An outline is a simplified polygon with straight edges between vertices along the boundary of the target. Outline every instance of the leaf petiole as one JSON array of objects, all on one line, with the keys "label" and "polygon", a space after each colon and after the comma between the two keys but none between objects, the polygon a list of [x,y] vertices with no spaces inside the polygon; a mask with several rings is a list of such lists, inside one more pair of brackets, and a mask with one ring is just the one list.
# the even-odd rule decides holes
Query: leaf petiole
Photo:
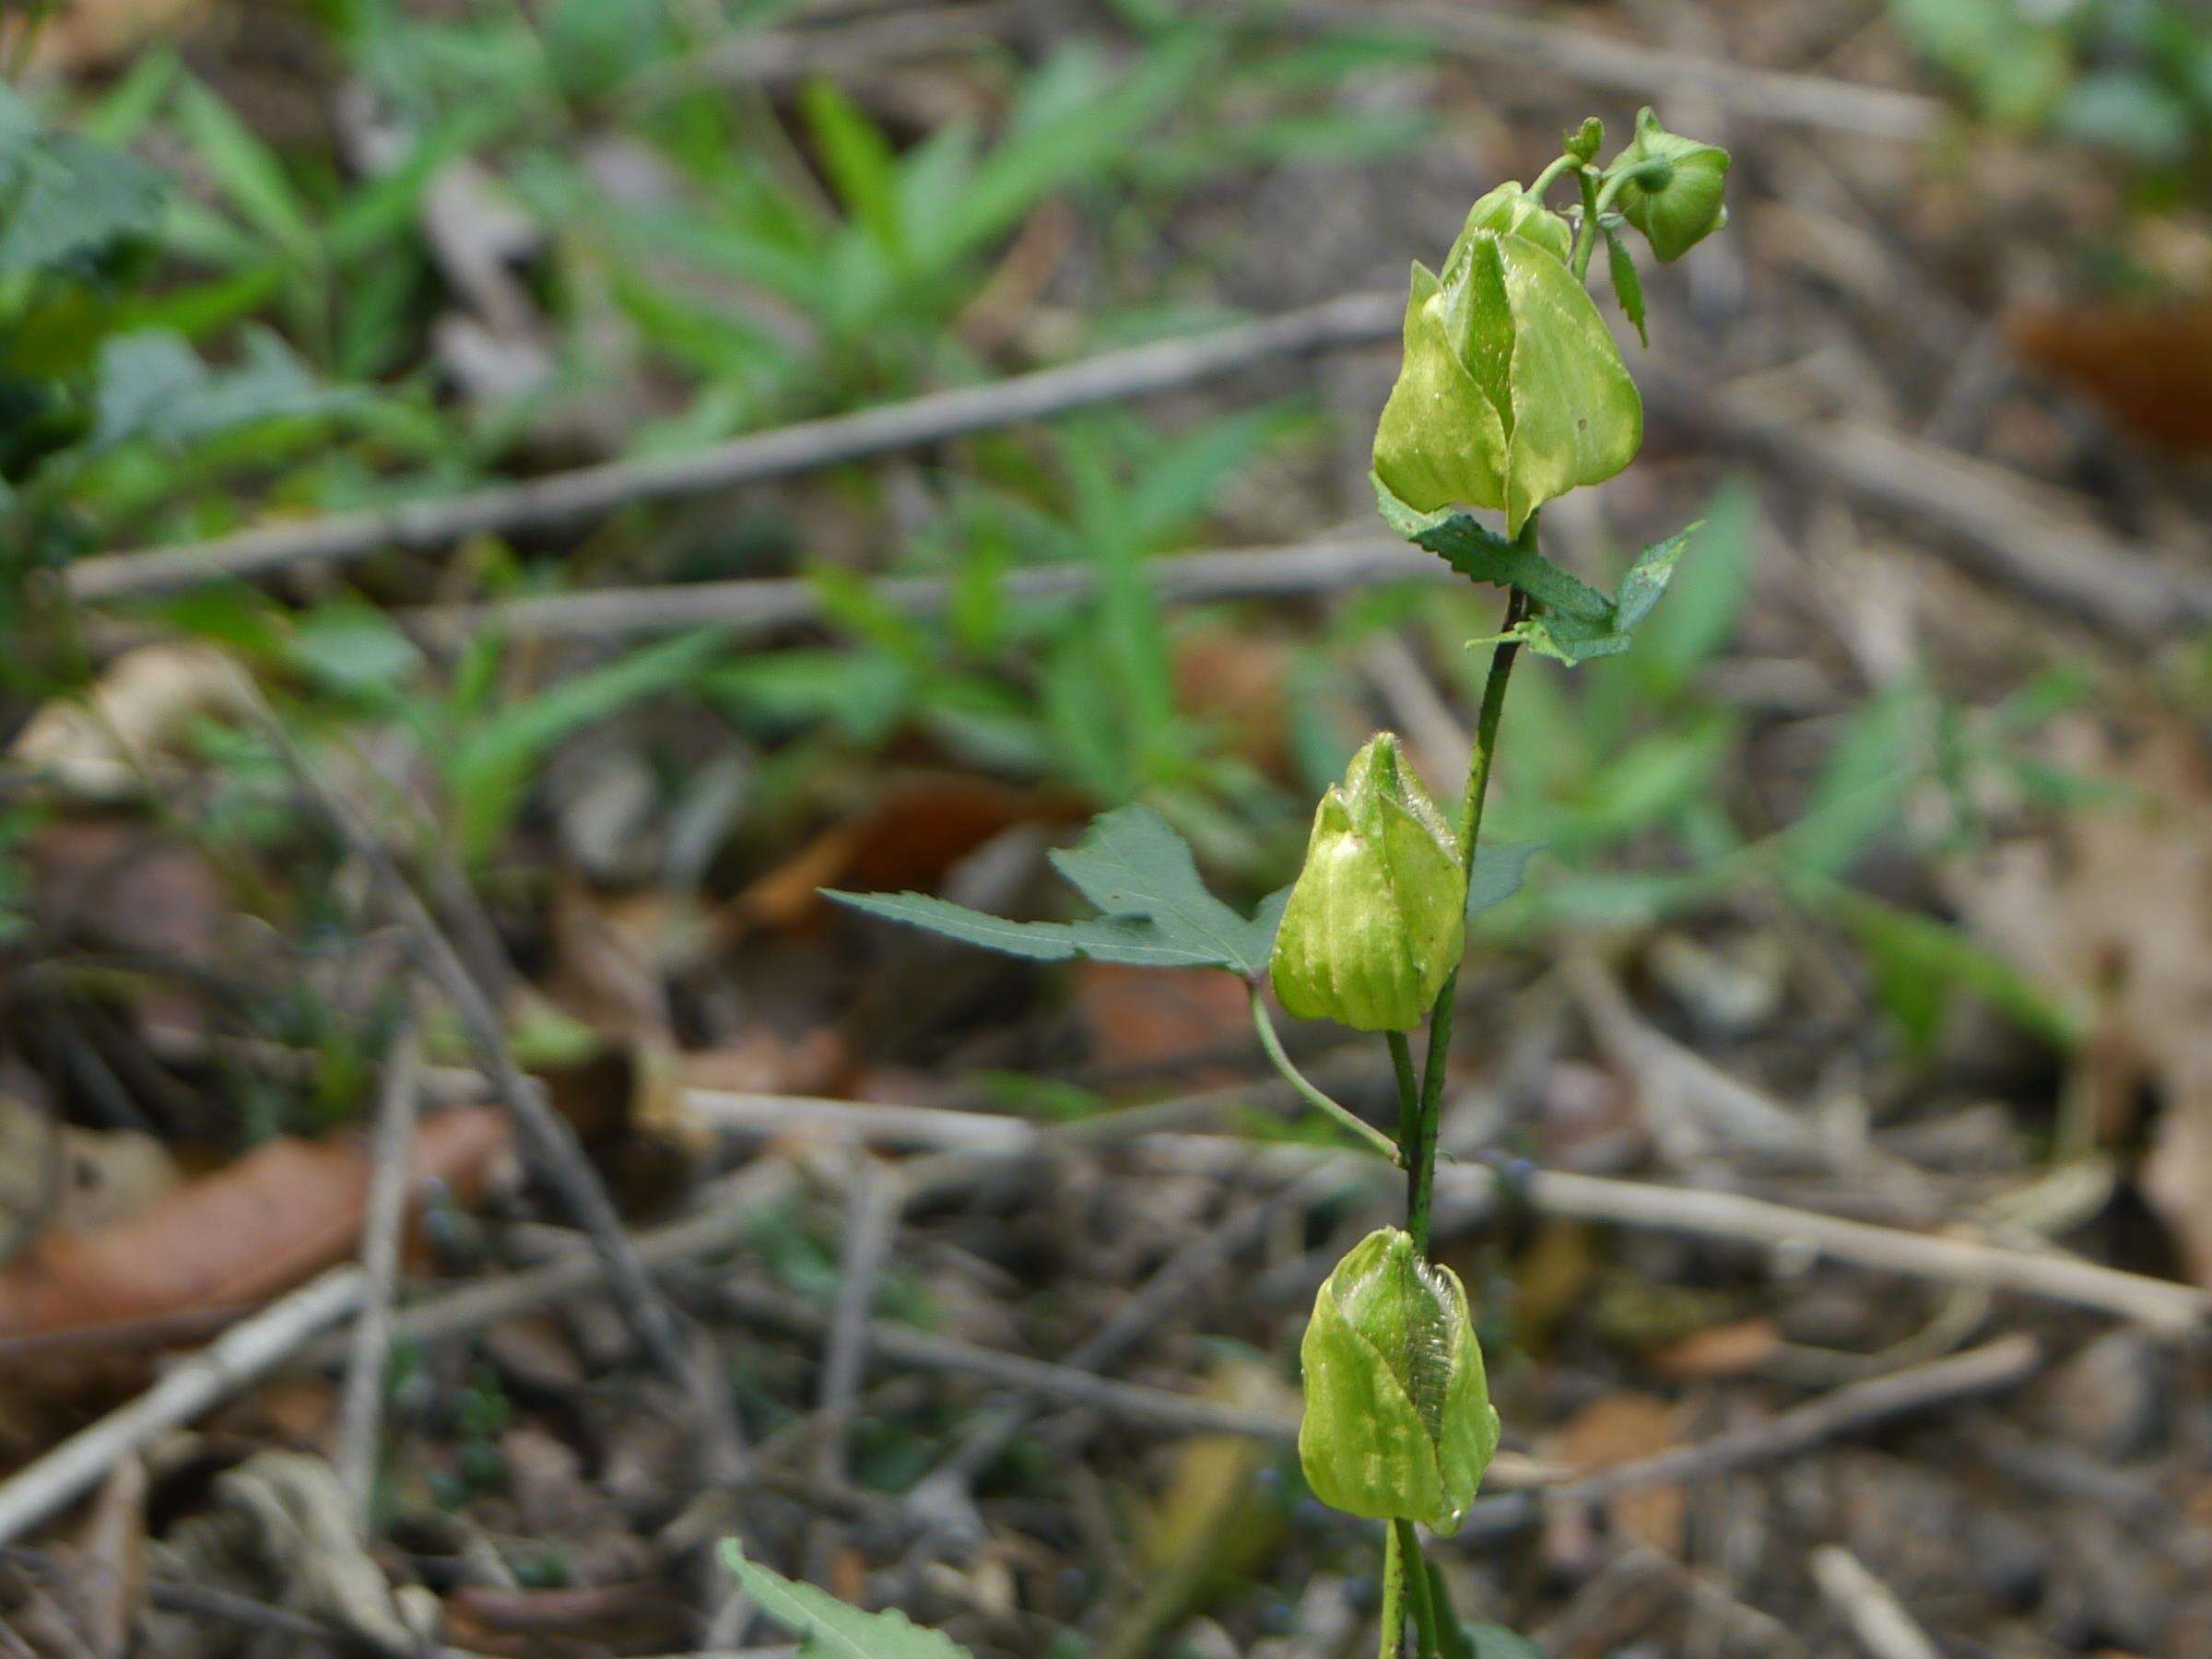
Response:
[{"label": "leaf petiole", "polygon": [[1301,1098],[1359,1136],[1393,1163],[1404,1167],[1404,1158],[1398,1144],[1318,1088],[1300,1071],[1285,1051],[1266,1008],[1260,987],[1255,982],[1248,988],[1254,1025],[1269,1061]]}]

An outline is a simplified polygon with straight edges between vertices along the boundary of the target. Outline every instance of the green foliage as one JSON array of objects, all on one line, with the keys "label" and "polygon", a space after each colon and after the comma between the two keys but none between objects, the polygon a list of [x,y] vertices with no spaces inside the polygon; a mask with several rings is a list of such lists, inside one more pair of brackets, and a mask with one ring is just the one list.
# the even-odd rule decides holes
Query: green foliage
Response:
[{"label": "green foliage", "polygon": [[2027,0],[1889,0],[1890,13],[1912,43],[1962,87],[1984,115],[2023,128],[2049,130],[2180,182],[2212,138],[2212,23],[2188,0],[2081,0],[2058,7]]},{"label": "green foliage", "polygon": [[31,109],[10,88],[0,83],[0,276],[28,273],[76,271],[84,274],[118,243],[151,233],[162,198],[159,182],[151,171],[116,150],[75,135],[45,132]]},{"label": "green foliage", "polygon": [[1542,608],[1505,636],[1569,665],[1628,650],[1633,631],[1649,617],[1668,585],[1680,557],[1703,523],[1694,524],[1639,555],[1626,572],[1618,597],[1609,599],[1530,548],[1495,534],[1466,512],[1452,510],[1422,513],[1400,500],[1379,475],[1372,479],[1382,515],[1394,531],[1441,557],[1469,580],[1519,589]]},{"label": "green foliage", "polygon": [[1139,966],[1224,968],[1251,979],[1265,971],[1287,893],[1273,896],[1248,920],[1206,891],[1187,844],[1154,809],[1133,805],[1097,818],[1078,847],[1051,854],[1055,868],[1103,914],[1073,924],[1011,922],[921,894],[880,895],[830,891],[826,896],[858,911],[920,927],[984,948],[1039,960],[1063,960],[1077,956]]},{"label": "green foliage", "polygon": [[970,1659],[967,1651],[939,1633],[921,1629],[897,1610],[870,1615],[853,1608],[811,1584],[792,1581],[748,1559],[735,1538],[723,1544],[722,1559],[747,1593],[770,1617],[802,1638],[802,1653],[816,1659]]}]

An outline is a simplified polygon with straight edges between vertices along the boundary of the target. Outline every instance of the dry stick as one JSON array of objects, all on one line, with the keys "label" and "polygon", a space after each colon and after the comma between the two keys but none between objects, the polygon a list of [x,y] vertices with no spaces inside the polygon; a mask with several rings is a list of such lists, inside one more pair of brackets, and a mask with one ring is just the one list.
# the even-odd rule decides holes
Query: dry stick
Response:
[{"label": "dry stick", "polygon": [[0,1484],[0,1547],[6,1547],[88,1491],[119,1459],[146,1446],[159,1434],[180,1426],[240,1390],[292,1354],[318,1331],[354,1311],[367,1281],[360,1267],[348,1265],[330,1270],[239,1324],[169,1372],[147,1392],[78,1432]]},{"label": "dry stick", "polygon": [[1936,133],[1944,118],[1944,105],[1933,98],[1815,76],[1759,68],[1606,36],[1591,29],[1559,26],[1474,6],[1376,5],[1370,0],[1303,0],[1288,13],[1292,21],[1418,36],[1430,43],[1474,58],[1508,63],[1519,73],[1547,69],[1586,84],[1655,98],[1676,89],[1693,90],[1730,114],[1901,141],[1918,140]]},{"label": "dry stick", "polygon": [[288,765],[349,851],[365,864],[396,920],[411,935],[427,969],[455,1012],[481,1069],[515,1125],[529,1160],[550,1184],[604,1259],[618,1293],[618,1304],[650,1360],[680,1387],[688,1386],[690,1369],[673,1313],[641,1265],[609,1197],[571,1128],[516,1063],[501,1030],[500,1018],[445,934],[380,840],[355,817],[352,806],[326,782],[266,710],[262,723]]},{"label": "dry stick", "polygon": [[[1065,1364],[1079,1371],[1100,1371],[1116,1364],[1149,1331],[1230,1260],[1259,1240],[1285,1207],[1300,1208],[1318,1201],[1347,1179],[1344,1166],[1333,1161],[1308,1171],[1188,1244],[1171,1258],[1092,1333],[1066,1354]],[[1034,1398],[1018,1398],[999,1412],[987,1414],[970,1428],[946,1467],[963,1480],[971,1480],[987,1468],[1034,1414]]]},{"label": "dry stick", "polygon": [[2212,618],[2212,577],[2146,559],[2090,520],[2085,503],[1996,465],[1854,421],[1794,421],[1777,418],[1739,394],[1713,394],[1661,368],[1640,375],[1648,406],[1700,430],[1709,440],[1763,457],[1802,476],[1835,484],[1871,506],[1926,522],[1949,533],[1950,544],[1938,550],[1974,573],[2100,629],[2135,641],[2157,640]]},{"label": "dry stick", "polygon": [[420,1046],[411,1018],[396,1035],[388,1055],[378,1103],[372,1178],[363,1224],[362,1265],[368,1286],[361,1312],[351,1332],[351,1348],[341,1400],[336,1468],[355,1511],[356,1526],[364,1537],[370,1534],[393,1300],[408,1195],[409,1157],[420,1077]]},{"label": "dry stick", "polygon": [[1811,1559],[1812,1574],[1823,1596],[1836,1608],[1872,1659],[1940,1659],[1939,1650],[1886,1585],[1845,1547],[1830,1546],[1815,1550]]},{"label": "dry stick", "polygon": [[1631,1488],[1702,1479],[1797,1454],[1818,1444],[1898,1417],[2013,1387],[2030,1376],[2041,1363],[2041,1347],[2030,1335],[2015,1334],[1961,1354],[1847,1386],[1742,1428],[1535,1491],[1477,1501],[1466,1519],[1477,1529],[1503,1530],[1534,1522],[1546,1507],[1570,1501],[1594,1502]]},{"label": "dry stick", "polygon": [[[2197,1330],[2212,1313],[2212,1292],[2047,1252],[2030,1253],[1970,1240],[1861,1222],[1737,1194],[1547,1171],[1532,1176],[1525,1195],[1543,1213],[1797,1250],[1830,1261],[1942,1282],[1977,1285],[2088,1308],[2169,1329]],[[686,1100],[703,1121],[722,1127],[775,1134],[811,1127],[891,1146],[926,1146],[1018,1154],[1040,1145],[1041,1131],[1018,1120],[936,1108],[842,1102],[810,1098],[730,1094],[693,1090]],[[1305,1168],[1318,1158],[1342,1157],[1342,1170],[1383,1173],[1376,1160],[1287,1144],[1260,1147],[1224,1135],[1157,1135],[1136,1137],[1131,1147],[1186,1169]],[[1444,1164],[1436,1172],[1440,1194],[1480,1208],[1497,1198],[1500,1178],[1481,1166]]]},{"label": "dry stick", "polygon": [[[900,1177],[864,1150],[857,1152],[856,1181],[848,1201],[847,1232],[826,1344],[818,1402],[823,1431],[816,1451],[815,1476],[825,1484],[842,1484],[846,1477],[846,1447],[870,1348],[871,1310],[888,1255],[895,1240],[905,1194]],[[809,1567],[826,1572],[831,1538],[826,1516],[810,1531]]]},{"label": "dry stick", "polygon": [[264,527],[198,543],[105,555],[76,561],[65,574],[69,594],[83,602],[159,594],[225,578],[249,577],[295,566],[335,564],[389,548],[433,549],[480,534],[515,532],[587,519],[626,505],[703,494],[754,481],[902,450],[972,432],[1190,384],[1272,359],[1390,337],[1400,329],[1403,295],[1353,294],[1263,321],[1103,354],[1070,364],[744,437],[688,455],[617,461],[450,497]]},{"label": "dry stick", "polygon": [[[720,625],[740,638],[819,622],[825,614],[821,586],[804,578],[767,578],[606,589],[537,595],[482,605],[424,607],[399,613],[404,627],[433,641],[464,639],[483,628],[522,637],[596,639]],[[1159,557],[1147,563],[1147,576],[1162,602],[1193,603],[1310,596],[1390,581],[1458,581],[1443,561],[1400,540],[1343,535],[1278,547],[1217,550]],[[1001,582],[1008,602],[1028,605],[1088,596],[1099,586],[1099,571],[1088,564],[1010,570]],[[876,596],[906,614],[936,614],[949,604],[950,583],[941,577],[888,578],[872,584]]]}]

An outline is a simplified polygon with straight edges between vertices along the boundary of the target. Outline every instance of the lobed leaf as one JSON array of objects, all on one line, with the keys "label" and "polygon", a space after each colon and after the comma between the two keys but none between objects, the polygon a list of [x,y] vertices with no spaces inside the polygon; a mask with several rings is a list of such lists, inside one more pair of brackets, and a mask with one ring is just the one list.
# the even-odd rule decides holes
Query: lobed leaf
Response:
[{"label": "lobed leaf", "polygon": [[1224,968],[1251,978],[1265,971],[1289,889],[1272,894],[1249,919],[1206,890],[1187,843],[1155,809],[1134,805],[1100,816],[1076,848],[1052,853],[1053,866],[1105,914],[1068,924],[1011,921],[919,893],[865,894],[825,890],[825,896],[850,908],[937,933],[957,941],[1028,959],[1052,962],[1077,957],[1132,966]]},{"label": "lobed leaf", "polygon": [[942,1634],[918,1627],[896,1609],[874,1615],[852,1607],[815,1585],[791,1580],[748,1559],[735,1539],[725,1539],[722,1548],[723,1560],[759,1607],[775,1620],[804,1638],[803,1653],[825,1659],[972,1659],[971,1653]]}]

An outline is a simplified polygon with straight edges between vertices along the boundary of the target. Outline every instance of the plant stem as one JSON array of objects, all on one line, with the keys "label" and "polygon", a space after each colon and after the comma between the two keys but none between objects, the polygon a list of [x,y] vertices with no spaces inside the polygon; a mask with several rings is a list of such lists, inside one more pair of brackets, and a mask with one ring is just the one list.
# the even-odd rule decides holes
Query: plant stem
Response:
[{"label": "plant stem", "polygon": [[1399,1527],[1408,1524],[1394,1522],[1385,1524],[1382,1602],[1381,1641],[1378,1659],[1401,1659],[1405,1621],[1405,1595],[1406,1566]]},{"label": "plant stem", "polygon": [[1547,165],[1528,188],[1525,194],[1540,202],[1549,188],[1562,173],[1583,165],[1579,158],[1570,152],[1559,156]]},{"label": "plant stem", "polygon": [[1418,1535],[1411,1521],[1401,1518],[1393,1523],[1407,1587],[1406,1595],[1417,1634],[1417,1649],[1420,1659],[1430,1659],[1442,1653],[1438,1613],[1428,1571],[1420,1551]]},{"label": "plant stem", "polygon": [[1398,1143],[1320,1089],[1297,1068],[1285,1052],[1265,1004],[1259,985],[1250,986],[1250,999],[1255,1028],[1268,1059],[1300,1097],[1365,1140],[1392,1163],[1404,1165],[1404,1154]]},{"label": "plant stem", "polygon": [[1390,1032],[1386,1035],[1396,1080],[1399,1099],[1398,1136],[1403,1158],[1403,1147],[1413,1136],[1419,1109],[1419,1090],[1408,1035],[1404,1032]]},{"label": "plant stem", "polygon": [[[1428,1256],[1437,1136],[1452,1030],[1458,971],[1456,966],[1445,982],[1433,1006],[1417,1121],[1403,1147],[1408,1172],[1408,1230],[1420,1255]],[[1458,828],[1464,869],[1472,876],[1505,694],[1519,648],[1517,642],[1508,639],[1495,647],[1483,693]],[[1509,633],[1528,614],[1525,595],[1516,588],[1510,596],[1501,631]],[[1521,530],[1519,545],[1531,551],[1535,549],[1537,515],[1532,512]]]},{"label": "plant stem", "polygon": [[1586,281],[1603,215],[1610,208],[1621,190],[1628,183],[1671,175],[1672,164],[1662,158],[1654,158],[1632,167],[1618,168],[1603,175],[1602,188],[1594,188],[1589,172],[1581,174],[1584,205],[1583,219],[1572,252],[1571,269],[1578,281]]}]

